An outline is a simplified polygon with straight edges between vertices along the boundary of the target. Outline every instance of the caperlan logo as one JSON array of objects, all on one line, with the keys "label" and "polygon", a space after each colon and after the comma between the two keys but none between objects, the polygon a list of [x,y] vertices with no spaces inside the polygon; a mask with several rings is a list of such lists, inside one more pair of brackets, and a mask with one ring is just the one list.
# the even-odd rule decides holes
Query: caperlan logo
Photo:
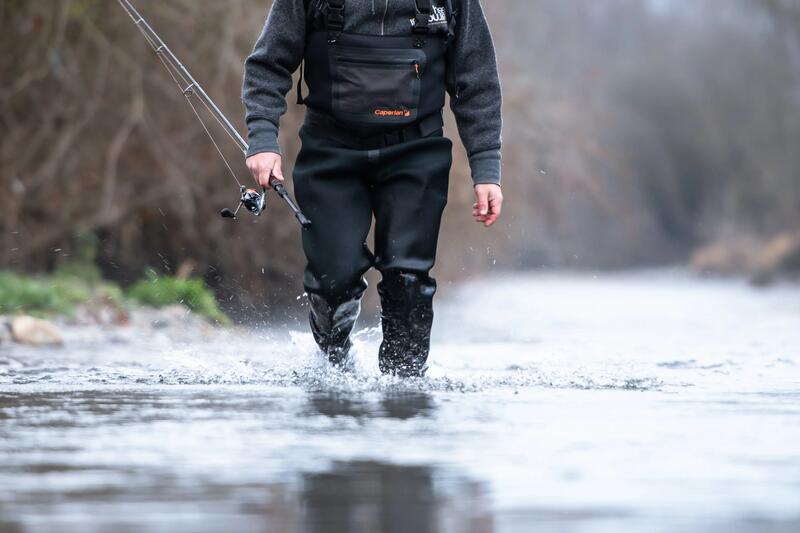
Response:
[{"label": "caperlan logo", "polygon": [[385,109],[375,109],[374,112],[375,115],[381,117],[411,117],[411,111],[407,110],[397,109],[399,110]]}]

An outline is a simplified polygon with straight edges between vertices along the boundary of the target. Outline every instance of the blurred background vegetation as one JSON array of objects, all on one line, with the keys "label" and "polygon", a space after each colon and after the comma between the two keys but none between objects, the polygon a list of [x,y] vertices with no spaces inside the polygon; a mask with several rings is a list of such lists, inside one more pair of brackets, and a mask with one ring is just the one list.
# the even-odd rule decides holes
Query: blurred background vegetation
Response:
[{"label": "blurred background vegetation", "polygon": [[[690,263],[702,270],[770,276],[776,271],[800,270],[800,4],[795,0],[494,0],[483,2],[496,39],[505,97],[504,160],[505,219],[489,232],[470,221],[472,192],[463,149],[458,147],[436,276],[446,282],[492,270],[547,268],[617,268]],[[237,188],[172,82],[123,11],[112,0],[0,0],[0,270],[28,273],[55,273],[79,253],[86,234],[97,237],[93,261],[105,278],[129,287],[140,281],[149,267],[162,274],[192,271],[214,289],[226,312],[276,320],[297,314],[303,263],[298,226],[274,197],[270,216],[231,223],[218,218],[217,211],[236,202]],[[244,131],[240,91],[243,61],[257,37],[269,7],[266,0],[139,0],[138,7],[221,107]],[[296,135],[304,110],[291,104],[281,130],[288,171],[300,145]],[[224,143],[242,179],[250,179],[234,145]],[[447,134],[457,136],[451,119]]]}]

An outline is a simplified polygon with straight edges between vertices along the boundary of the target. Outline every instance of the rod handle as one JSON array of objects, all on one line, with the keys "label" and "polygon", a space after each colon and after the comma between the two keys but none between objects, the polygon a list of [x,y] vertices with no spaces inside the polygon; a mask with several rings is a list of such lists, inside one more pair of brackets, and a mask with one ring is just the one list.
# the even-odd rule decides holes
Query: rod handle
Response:
[{"label": "rod handle", "polygon": [[270,185],[276,192],[287,204],[290,208],[298,221],[302,227],[307,228],[313,224],[304,214],[292,199],[282,182],[276,178],[273,177],[270,181]]}]

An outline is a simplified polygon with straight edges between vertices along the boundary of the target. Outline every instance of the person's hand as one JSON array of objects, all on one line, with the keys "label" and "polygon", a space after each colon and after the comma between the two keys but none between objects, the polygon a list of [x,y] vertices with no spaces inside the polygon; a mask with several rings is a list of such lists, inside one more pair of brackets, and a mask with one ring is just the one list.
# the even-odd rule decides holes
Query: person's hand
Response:
[{"label": "person's hand", "polygon": [[274,177],[283,183],[284,177],[282,173],[282,159],[280,154],[274,153],[260,153],[247,158],[246,164],[258,184],[267,189],[270,185],[270,180]]},{"label": "person's hand", "polygon": [[489,227],[496,222],[501,213],[503,198],[501,187],[495,184],[479,184],[475,186],[476,202],[473,206],[473,216],[477,222],[483,223],[485,227]]}]

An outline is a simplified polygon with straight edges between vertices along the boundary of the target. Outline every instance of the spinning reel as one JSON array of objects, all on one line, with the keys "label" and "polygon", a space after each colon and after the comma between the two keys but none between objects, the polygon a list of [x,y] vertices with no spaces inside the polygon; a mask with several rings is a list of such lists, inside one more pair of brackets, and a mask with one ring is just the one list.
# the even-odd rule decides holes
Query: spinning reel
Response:
[{"label": "spinning reel", "polygon": [[236,219],[239,211],[244,206],[246,210],[259,217],[264,211],[266,207],[266,189],[262,188],[260,193],[254,189],[247,189],[244,185],[240,185],[240,191],[241,195],[240,202],[235,211],[228,208],[221,209],[220,215],[224,218]]},{"label": "spinning reel", "polygon": [[[240,202],[235,211],[228,208],[221,209],[220,215],[224,218],[231,219],[236,219],[239,211],[243,207],[254,215],[259,216],[266,210],[266,201],[267,189],[263,187],[261,193],[254,189],[248,189],[244,185],[240,185]],[[304,215],[291,198],[280,180],[273,178],[269,184],[272,188],[287,204],[303,228],[307,228],[311,226],[311,221]]]}]

